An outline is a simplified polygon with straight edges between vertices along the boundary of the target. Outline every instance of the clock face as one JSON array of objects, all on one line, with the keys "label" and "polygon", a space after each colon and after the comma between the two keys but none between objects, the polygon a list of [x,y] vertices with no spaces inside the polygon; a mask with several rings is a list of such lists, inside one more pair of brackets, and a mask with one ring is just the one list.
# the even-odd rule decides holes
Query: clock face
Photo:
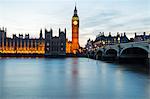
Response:
[{"label": "clock face", "polygon": [[76,21],[74,21],[73,24],[76,25],[79,23]]}]

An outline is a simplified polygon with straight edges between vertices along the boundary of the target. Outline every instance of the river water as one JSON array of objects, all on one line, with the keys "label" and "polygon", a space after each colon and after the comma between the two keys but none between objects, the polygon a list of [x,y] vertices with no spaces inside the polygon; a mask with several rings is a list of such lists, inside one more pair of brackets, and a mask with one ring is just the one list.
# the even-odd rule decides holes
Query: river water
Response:
[{"label": "river water", "polygon": [[[150,99],[150,78],[149,74],[136,69],[131,69],[132,65],[129,66],[110,63],[84,58],[74,58],[56,59],[34,58],[1,58],[0,61],[0,99]],[[133,66],[135,68],[137,67]]]}]

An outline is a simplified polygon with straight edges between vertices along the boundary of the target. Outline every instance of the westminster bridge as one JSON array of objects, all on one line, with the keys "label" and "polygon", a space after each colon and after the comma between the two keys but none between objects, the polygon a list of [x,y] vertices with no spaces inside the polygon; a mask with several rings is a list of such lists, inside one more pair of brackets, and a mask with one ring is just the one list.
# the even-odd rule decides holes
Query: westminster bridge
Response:
[{"label": "westminster bridge", "polygon": [[150,40],[146,41],[136,42],[123,43],[112,45],[108,45],[98,48],[96,48],[88,52],[87,51],[87,56],[91,58],[103,60],[111,59],[112,60],[121,60],[128,61],[126,60],[132,61],[143,60],[149,63],[148,64],[150,63]]}]

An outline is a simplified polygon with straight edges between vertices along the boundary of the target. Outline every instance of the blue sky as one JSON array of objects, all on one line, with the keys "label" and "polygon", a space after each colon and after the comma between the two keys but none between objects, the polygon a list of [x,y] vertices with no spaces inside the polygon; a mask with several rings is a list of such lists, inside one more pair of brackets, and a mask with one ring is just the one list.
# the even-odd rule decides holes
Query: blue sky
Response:
[{"label": "blue sky", "polygon": [[[127,32],[128,37],[132,37],[134,35],[134,31],[139,33],[144,31],[149,32],[150,32],[150,0],[78,0],[77,3],[78,12],[80,20],[80,43],[83,47],[86,42],[88,38],[95,39],[96,35],[100,32],[106,32],[106,35],[108,35],[108,32],[112,32],[112,35],[115,35],[117,31],[118,32]],[[0,0],[0,27],[4,26],[7,27],[8,31],[8,36],[12,36],[13,33],[19,34],[20,33],[24,34],[26,33],[30,33],[31,37],[37,37],[39,36],[39,32],[41,28],[46,28],[48,29],[53,28],[54,32],[53,36],[54,35],[58,36],[58,29],[59,27],[63,29],[67,27],[67,36],[71,41],[71,20],[73,13],[75,2],[75,0]]]}]

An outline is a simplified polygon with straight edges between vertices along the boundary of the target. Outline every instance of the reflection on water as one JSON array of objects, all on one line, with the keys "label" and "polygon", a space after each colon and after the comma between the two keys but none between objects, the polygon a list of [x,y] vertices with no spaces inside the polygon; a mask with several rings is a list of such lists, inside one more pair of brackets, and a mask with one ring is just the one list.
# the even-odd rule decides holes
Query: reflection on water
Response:
[{"label": "reflection on water", "polygon": [[27,59],[21,58],[5,58],[0,60],[0,99],[150,99],[150,79],[149,74],[142,72],[137,72],[137,70],[129,67],[134,66],[136,69],[136,65],[122,65],[107,63],[90,59],[82,58],[77,58],[55,59],[47,59],[41,58],[33,59],[25,58]]}]

